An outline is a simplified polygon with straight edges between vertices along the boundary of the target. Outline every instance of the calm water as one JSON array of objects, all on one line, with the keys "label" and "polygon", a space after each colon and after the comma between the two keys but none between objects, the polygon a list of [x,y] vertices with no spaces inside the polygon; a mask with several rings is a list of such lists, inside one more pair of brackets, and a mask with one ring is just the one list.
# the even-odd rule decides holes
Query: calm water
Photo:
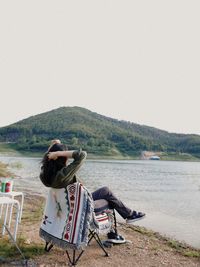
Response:
[{"label": "calm water", "polygon": [[[199,225],[200,221],[200,162],[181,162],[159,161],[93,161],[87,160],[79,172],[79,176],[85,184],[91,191],[105,185],[109,186],[127,205],[134,209],[145,212],[148,216],[143,220],[137,222],[138,225],[143,226],[166,235],[188,243],[200,249],[200,229]],[[41,183],[38,177],[40,164],[40,159],[26,158],[0,157],[0,161],[11,164],[12,170],[19,176],[15,181],[15,190],[22,190],[25,192],[34,192],[45,195],[47,190]],[[14,166],[21,164],[21,169]],[[119,217],[119,220],[124,220]]]}]

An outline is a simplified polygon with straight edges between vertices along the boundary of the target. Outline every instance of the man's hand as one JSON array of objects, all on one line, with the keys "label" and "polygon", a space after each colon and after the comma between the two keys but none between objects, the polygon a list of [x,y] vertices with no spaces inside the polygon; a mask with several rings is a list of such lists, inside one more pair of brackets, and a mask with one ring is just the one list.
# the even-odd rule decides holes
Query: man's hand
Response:
[{"label": "man's hand", "polygon": [[56,160],[58,157],[58,153],[56,152],[49,152],[47,155],[49,160]]}]

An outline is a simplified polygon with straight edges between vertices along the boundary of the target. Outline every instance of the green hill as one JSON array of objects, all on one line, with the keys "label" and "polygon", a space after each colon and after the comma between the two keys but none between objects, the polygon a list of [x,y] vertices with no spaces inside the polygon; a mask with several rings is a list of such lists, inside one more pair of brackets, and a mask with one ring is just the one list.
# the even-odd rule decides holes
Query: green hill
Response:
[{"label": "green hill", "polygon": [[12,144],[10,145],[18,151],[43,152],[46,150],[50,140],[57,138],[68,145],[69,149],[74,149],[80,146],[91,154],[109,156],[127,156],[132,157],[138,155],[144,150],[153,151],[159,151],[169,153],[188,153],[196,157],[200,157],[200,136],[196,135],[176,134],[154,128],[125,121],[121,121],[98,114],[84,108],[78,107],[62,107],[57,109],[30,117],[8,126],[0,128],[0,142]]}]

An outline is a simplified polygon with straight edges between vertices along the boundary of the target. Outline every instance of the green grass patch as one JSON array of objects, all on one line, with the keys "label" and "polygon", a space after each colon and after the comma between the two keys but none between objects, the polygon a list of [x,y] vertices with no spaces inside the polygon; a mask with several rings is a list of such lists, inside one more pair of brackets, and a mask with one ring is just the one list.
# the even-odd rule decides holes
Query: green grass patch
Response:
[{"label": "green grass patch", "polygon": [[167,244],[172,248],[176,249],[177,250],[181,251],[181,250],[186,248],[186,246],[179,242],[175,240],[168,240]]},{"label": "green grass patch", "polygon": [[[11,260],[20,258],[21,256],[15,245],[12,242],[12,241],[7,238],[2,238],[4,239],[0,239],[0,251],[1,253],[0,262],[4,260]],[[17,244],[24,255],[26,259],[32,258],[36,256],[41,255],[45,253],[44,249],[44,245],[40,244],[30,243],[32,244],[27,245],[24,238],[18,238],[17,243]]]},{"label": "green grass patch", "polygon": [[191,155],[192,154],[184,153],[175,153],[177,152],[165,153],[163,152],[161,155],[161,160],[165,160],[178,161],[199,161],[199,158],[196,157]]},{"label": "green grass patch", "polygon": [[183,252],[183,255],[187,257],[195,257],[200,258],[200,252],[191,250],[185,252]]},{"label": "green grass patch", "polygon": [[172,248],[176,250],[176,251],[184,256],[189,257],[195,257],[200,258],[200,250],[196,249],[193,248],[187,245],[175,240],[168,240],[167,244]]},{"label": "green grass patch", "polygon": [[126,227],[131,229],[144,235],[150,236],[154,236],[156,234],[151,230],[149,230],[144,227],[133,225],[127,225]]},{"label": "green grass patch", "polygon": [[0,143],[0,152],[12,152],[16,151],[13,145],[14,144],[8,143]]},{"label": "green grass patch", "polygon": [[12,156],[17,157],[21,156],[28,157],[42,157],[43,153],[42,152],[26,151],[20,150],[20,152],[17,148],[16,144],[12,143],[0,143],[0,153],[7,156]]}]

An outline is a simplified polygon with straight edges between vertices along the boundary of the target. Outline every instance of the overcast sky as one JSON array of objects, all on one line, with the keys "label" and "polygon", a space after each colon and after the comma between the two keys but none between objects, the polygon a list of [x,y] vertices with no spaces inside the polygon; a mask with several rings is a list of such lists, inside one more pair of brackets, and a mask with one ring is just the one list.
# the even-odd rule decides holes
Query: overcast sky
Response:
[{"label": "overcast sky", "polygon": [[1,92],[0,111],[0,127],[13,123],[19,120],[64,106],[81,106],[103,115],[159,128],[171,132],[200,134],[200,14],[200,0],[168,0],[124,1],[113,0],[97,1],[93,0],[67,1],[36,0],[32,1],[0,0],[0,88]]}]

